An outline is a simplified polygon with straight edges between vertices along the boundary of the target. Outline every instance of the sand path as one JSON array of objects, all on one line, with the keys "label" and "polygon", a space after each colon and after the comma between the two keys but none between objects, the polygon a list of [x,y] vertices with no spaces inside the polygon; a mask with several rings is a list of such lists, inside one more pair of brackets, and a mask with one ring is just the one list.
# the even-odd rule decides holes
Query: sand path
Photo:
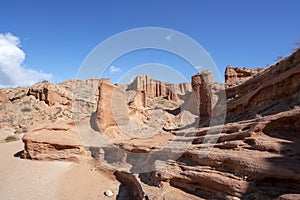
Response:
[{"label": "sand path", "polygon": [[[23,144],[20,140],[15,142],[5,143],[0,143],[0,199],[7,200],[37,200],[70,199],[74,200],[89,199],[116,199],[116,194],[118,193],[119,183],[98,171],[94,171],[90,165],[86,164],[80,164],[64,162],[54,162],[23,160],[13,155],[23,149]],[[114,197],[106,197],[103,192],[108,189],[114,191]]]}]

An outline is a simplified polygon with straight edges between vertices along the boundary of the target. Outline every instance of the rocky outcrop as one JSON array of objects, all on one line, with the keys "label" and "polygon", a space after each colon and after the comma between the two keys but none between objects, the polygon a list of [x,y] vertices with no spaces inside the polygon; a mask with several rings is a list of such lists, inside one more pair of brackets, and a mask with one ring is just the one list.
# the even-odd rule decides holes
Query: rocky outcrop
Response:
[{"label": "rocky outcrop", "polygon": [[175,86],[177,86],[176,93],[182,95],[187,94],[185,93],[190,92],[192,91],[192,87],[191,83],[190,83],[184,82],[186,83],[181,83],[177,85]]},{"label": "rocky outcrop", "polygon": [[197,74],[193,76],[192,77],[192,86],[199,109],[199,113],[201,117],[205,117],[209,118],[211,116],[212,104],[212,95],[211,84],[213,83],[211,71],[204,71],[202,72]]},{"label": "rocky outcrop", "polygon": [[89,154],[85,149],[76,131],[75,123],[55,123],[53,124],[41,125],[31,130],[23,136],[23,141],[25,145],[23,156],[25,158],[37,160],[56,160],[73,161],[78,162],[89,158]]},{"label": "rocky outcrop", "polygon": [[126,196],[119,193],[119,198],[128,199],[133,199],[140,200],[145,199],[144,197],[146,196],[144,191],[140,184],[138,179],[132,174],[127,172],[121,171],[117,171],[113,174],[116,176],[117,180],[121,183],[123,187],[125,187],[127,191],[127,195]]},{"label": "rocky outcrop", "polygon": [[145,91],[147,98],[151,98],[152,99],[156,97],[163,97],[169,100],[176,101],[178,100],[177,93],[176,95],[176,90],[173,86],[173,84],[165,83],[156,80],[147,75],[140,75],[135,78],[133,82],[128,85],[127,90],[141,91]]},{"label": "rocky outcrop", "polygon": [[28,91],[28,88],[23,88],[20,87],[16,88],[6,88],[0,89],[0,104],[6,104],[12,102],[12,101],[20,99],[26,96]]},{"label": "rocky outcrop", "polygon": [[284,194],[282,195],[275,199],[278,200],[299,200],[300,198],[300,194]]},{"label": "rocky outcrop", "polygon": [[[156,187],[169,183],[172,186],[194,195],[200,199],[274,199],[295,198],[300,190],[300,163],[299,132],[300,128],[299,89],[299,76],[300,50],[275,65],[260,72],[248,80],[245,79],[235,85],[226,84],[227,103],[227,122],[224,126],[204,127],[194,130],[177,129],[171,130],[172,134],[179,137],[175,140],[188,141],[192,139],[192,143],[187,150],[178,160],[168,160],[162,168],[157,168],[152,172],[146,173],[140,179]],[[209,71],[193,76],[192,84],[199,108],[200,115],[209,116],[208,106],[208,99],[212,99],[213,95],[218,93],[213,90],[223,91],[221,87],[212,82]],[[152,148],[162,149],[152,144],[156,141],[162,141],[168,139],[168,133],[147,139],[147,143],[134,140],[134,144],[123,142],[126,151],[135,152],[143,151],[150,152]],[[145,162],[145,166],[153,165],[158,160],[167,160],[177,153],[171,149],[166,157],[162,153],[154,160]],[[201,101],[205,106],[201,107]]]},{"label": "rocky outcrop", "polygon": [[225,82],[228,84],[232,84],[236,82],[240,82],[244,80],[250,79],[251,78],[263,70],[263,68],[248,69],[244,68],[240,68],[228,66],[226,67],[225,76]]},{"label": "rocky outcrop", "polygon": [[227,85],[226,94],[228,100],[227,105],[227,117],[229,121],[236,121],[238,120],[256,117],[256,115],[269,115],[292,109],[295,106],[300,105],[300,82],[297,80],[300,80],[300,51],[297,51],[290,56],[282,60],[273,66],[256,75],[256,76],[241,84],[236,86],[231,86]]},{"label": "rocky outcrop", "polygon": [[[173,135],[184,135],[185,140],[193,139],[193,143],[183,155],[176,161],[169,161],[162,167],[158,168],[153,172],[146,173],[148,181],[157,186],[169,183],[174,187],[179,188],[198,197],[208,199],[235,199],[239,198],[252,199],[272,199],[284,193],[295,193],[300,190],[300,158],[299,137],[294,130],[299,130],[300,116],[300,109],[293,110],[279,113],[278,114],[257,119],[248,120],[225,124],[221,132],[217,134],[211,134],[207,131],[217,129],[220,127],[203,127],[193,132],[177,131],[173,131]],[[135,143],[130,151],[136,152],[139,149],[145,149],[145,144],[139,144]],[[177,151],[170,151],[167,156],[171,157]],[[204,140],[211,141],[215,140],[217,144],[210,144]],[[208,153],[204,155],[200,153],[204,152]],[[163,159],[161,156],[156,159]],[[156,138],[159,142],[161,139]]]},{"label": "rocky outcrop", "polygon": [[131,95],[129,92],[127,93],[128,97],[129,97],[127,101],[128,101],[128,106],[139,109],[142,109],[147,107],[147,99],[146,92],[144,91],[133,91]]},{"label": "rocky outcrop", "polygon": [[97,125],[100,131],[105,131],[105,129],[111,126],[122,125],[128,123],[128,114],[127,103],[126,92],[120,88],[110,83],[110,79],[108,78],[104,78],[99,81],[99,99],[98,101],[96,114],[97,120]]},{"label": "rocky outcrop", "polygon": [[58,85],[45,81],[43,82],[41,82],[34,85],[29,88],[28,95],[33,95],[37,99],[40,101],[44,101],[47,104],[51,106],[52,106],[56,103],[64,105],[68,105],[71,106],[72,98],[72,93],[65,90],[66,89],[58,86]]}]

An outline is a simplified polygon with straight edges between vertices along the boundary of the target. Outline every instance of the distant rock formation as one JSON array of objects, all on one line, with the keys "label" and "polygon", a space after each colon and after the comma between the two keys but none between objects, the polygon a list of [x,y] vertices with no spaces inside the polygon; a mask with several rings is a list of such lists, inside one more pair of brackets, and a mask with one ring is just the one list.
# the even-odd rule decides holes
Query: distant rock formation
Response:
[{"label": "distant rock formation", "polygon": [[19,87],[17,88],[6,88],[0,89],[0,104],[4,105],[5,104],[9,103],[15,100],[20,99],[26,96],[28,91],[28,88],[23,88]]},{"label": "distant rock formation", "polygon": [[152,99],[156,97],[163,97],[168,100],[177,101],[178,101],[177,92],[184,93],[190,88],[188,83],[181,84],[180,86],[169,83],[165,83],[154,79],[147,75],[140,75],[135,78],[133,82],[128,85],[127,90],[141,91],[145,91],[147,98],[151,98]]},{"label": "distant rock formation", "polygon": [[32,95],[36,97],[35,98],[41,101],[43,101],[47,104],[51,106],[55,104],[56,103],[64,105],[68,105],[71,106],[72,98],[72,93],[57,85],[53,83],[46,81],[42,82],[41,82],[34,85],[29,88],[28,95]]},{"label": "distant rock formation", "polygon": [[175,89],[176,93],[182,95],[187,94],[185,93],[190,92],[192,91],[192,87],[191,83],[183,82],[185,83],[179,83],[178,85],[174,85],[176,86]]},{"label": "distant rock formation", "polygon": [[262,68],[249,69],[243,68],[239,68],[235,67],[227,66],[225,72],[225,82],[228,84],[232,84],[239,81],[242,81],[248,78],[248,79],[251,78],[264,69]]}]

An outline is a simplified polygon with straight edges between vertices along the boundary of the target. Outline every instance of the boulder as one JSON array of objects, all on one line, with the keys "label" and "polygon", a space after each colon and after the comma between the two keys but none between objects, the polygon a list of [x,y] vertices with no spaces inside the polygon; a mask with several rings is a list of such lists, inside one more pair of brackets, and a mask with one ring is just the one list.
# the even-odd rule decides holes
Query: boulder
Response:
[{"label": "boulder", "polygon": [[70,122],[71,123],[62,122],[58,123],[40,125],[34,128],[28,132],[23,136],[23,141],[25,145],[24,150],[23,157],[25,158],[37,160],[52,160],[75,161],[81,161],[89,158],[89,154],[86,150],[82,143],[80,138],[76,131],[75,124]]}]

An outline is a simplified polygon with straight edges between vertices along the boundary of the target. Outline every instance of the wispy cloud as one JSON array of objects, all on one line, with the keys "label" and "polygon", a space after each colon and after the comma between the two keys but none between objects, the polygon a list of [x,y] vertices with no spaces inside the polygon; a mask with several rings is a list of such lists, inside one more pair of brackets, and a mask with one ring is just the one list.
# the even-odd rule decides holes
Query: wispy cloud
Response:
[{"label": "wispy cloud", "polygon": [[22,65],[25,59],[25,55],[24,51],[20,47],[20,42],[19,38],[15,36],[10,33],[0,34],[0,87],[5,87],[26,86],[31,85],[42,80],[48,80],[52,78],[51,74],[44,73],[40,71],[36,71],[31,69],[27,69]]},{"label": "wispy cloud", "polygon": [[203,67],[199,65],[194,67],[197,68],[195,69],[199,70],[203,68]]},{"label": "wispy cloud", "polygon": [[166,40],[171,41],[172,41],[173,37],[173,35],[175,34],[171,33],[170,34],[166,36]]},{"label": "wispy cloud", "polygon": [[121,72],[121,68],[113,66],[110,66],[109,70],[111,74],[117,73]]}]

